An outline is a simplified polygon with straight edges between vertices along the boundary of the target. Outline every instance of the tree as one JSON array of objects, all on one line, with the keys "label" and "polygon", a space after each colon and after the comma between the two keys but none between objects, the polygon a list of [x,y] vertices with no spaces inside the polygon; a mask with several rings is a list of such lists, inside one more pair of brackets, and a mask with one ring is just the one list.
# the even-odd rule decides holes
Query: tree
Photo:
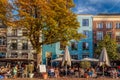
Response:
[{"label": "tree", "polygon": [[103,40],[99,41],[96,48],[95,49],[95,53],[99,55],[100,55],[101,52],[103,47],[107,48],[106,49],[110,60],[114,60],[118,59],[119,55],[118,57],[117,48],[117,44],[115,40],[110,38],[110,36],[106,35]]},{"label": "tree", "polygon": [[1,22],[5,25],[10,25],[11,21],[10,23],[10,20],[12,16],[11,11],[12,13],[12,6],[11,6],[9,1],[7,0],[0,0],[0,7],[1,5],[0,10],[0,22]]},{"label": "tree", "polygon": [[79,39],[83,36],[79,33],[78,32],[79,24],[77,20],[76,16],[71,10],[72,7],[74,7],[73,0],[14,0],[14,6],[15,12],[16,10],[18,14],[16,14],[17,16],[17,21],[15,21],[17,25],[25,27],[29,31],[27,36],[30,40],[33,47],[36,51],[37,55],[37,64],[41,63],[42,61],[42,45],[46,44],[50,44],[58,42],[63,42],[66,46],[66,42],[72,39],[80,40]]},{"label": "tree", "polygon": [[91,67],[91,63],[87,61],[81,61],[80,63],[80,67],[86,69],[90,68]]}]

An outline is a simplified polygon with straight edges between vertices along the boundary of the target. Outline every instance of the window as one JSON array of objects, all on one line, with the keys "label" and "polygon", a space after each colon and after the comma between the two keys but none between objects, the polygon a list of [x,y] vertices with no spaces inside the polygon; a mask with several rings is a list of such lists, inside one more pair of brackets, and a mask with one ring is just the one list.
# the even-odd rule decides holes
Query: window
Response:
[{"label": "window", "polygon": [[120,53],[120,46],[118,47],[117,48],[118,53]]},{"label": "window", "polygon": [[116,41],[119,42],[120,42],[120,36],[116,36]]},{"label": "window", "polygon": [[78,48],[78,43],[76,42],[71,42],[71,49],[73,50],[77,50]]},{"label": "window", "polygon": [[0,52],[0,58],[5,58],[6,57],[6,53],[2,52]]},{"label": "window", "polygon": [[76,60],[78,59],[78,55],[71,55],[72,60],[73,59],[77,59]]},{"label": "window", "polygon": [[16,39],[12,39],[11,44],[11,49],[13,50],[17,50],[17,40]]},{"label": "window", "polygon": [[12,29],[12,36],[17,36],[17,29]]},{"label": "window", "polygon": [[116,41],[120,42],[120,32],[116,32]]},{"label": "window", "polygon": [[82,46],[83,50],[88,50],[89,48],[89,44],[87,42],[83,42]]},{"label": "window", "polygon": [[94,47],[97,47],[99,45],[96,43],[94,43]]},{"label": "window", "polygon": [[103,23],[98,23],[97,26],[98,29],[102,29],[103,27]]},{"label": "window", "polygon": [[82,22],[82,26],[89,26],[89,19],[83,19]]},{"label": "window", "polygon": [[22,58],[28,58],[28,53],[22,53]]},{"label": "window", "polygon": [[6,28],[6,27],[3,23],[1,19],[0,21],[0,28]]},{"label": "window", "polygon": [[36,59],[37,59],[37,55],[36,54],[38,53],[31,53],[33,54],[33,58]]},{"label": "window", "polygon": [[106,23],[106,28],[108,29],[112,29],[112,23],[108,22],[110,23]]},{"label": "window", "polygon": [[28,32],[26,29],[22,29],[22,34],[23,36],[27,36]]},{"label": "window", "polygon": [[18,56],[18,54],[16,53],[11,53],[11,58],[17,58]]},{"label": "window", "polygon": [[90,56],[88,54],[84,54],[83,53],[82,58],[86,58]]},{"label": "window", "polygon": [[88,39],[89,36],[89,31],[85,30],[84,29],[83,33]]},{"label": "window", "polygon": [[27,50],[28,48],[28,40],[23,40],[22,44],[22,48],[23,50]]},{"label": "window", "polygon": [[64,50],[65,48],[65,46],[63,42],[60,42],[60,50]]},{"label": "window", "polygon": [[97,32],[97,40],[103,40],[103,32]]},{"label": "window", "polygon": [[117,23],[116,24],[116,29],[120,29],[120,22],[119,22]]},{"label": "window", "polygon": [[109,37],[112,38],[112,32],[107,32],[107,35],[111,36]]},{"label": "window", "polygon": [[0,36],[0,45],[6,45],[6,38],[2,36]]}]

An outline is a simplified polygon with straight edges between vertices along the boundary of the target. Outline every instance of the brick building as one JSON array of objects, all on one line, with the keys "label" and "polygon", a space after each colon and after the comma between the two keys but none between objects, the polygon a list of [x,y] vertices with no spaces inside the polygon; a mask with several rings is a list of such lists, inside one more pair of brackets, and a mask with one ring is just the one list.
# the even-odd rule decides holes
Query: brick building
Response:
[{"label": "brick building", "polygon": [[116,40],[118,44],[118,48],[120,45],[120,14],[101,14],[93,16],[93,36],[94,34],[93,41],[95,46],[96,44],[99,40],[102,40],[107,33],[111,38],[117,39]]}]

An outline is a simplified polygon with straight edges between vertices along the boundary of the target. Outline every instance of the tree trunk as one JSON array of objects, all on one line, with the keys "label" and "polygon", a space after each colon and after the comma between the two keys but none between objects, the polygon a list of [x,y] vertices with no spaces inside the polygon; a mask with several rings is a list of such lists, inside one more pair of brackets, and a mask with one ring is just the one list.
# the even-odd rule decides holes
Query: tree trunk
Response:
[{"label": "tree trunk", "polygon": [[37,66],[38,68],[39,64],[42,64],[42,48],[41,46],[39,50],[37,50]]}]

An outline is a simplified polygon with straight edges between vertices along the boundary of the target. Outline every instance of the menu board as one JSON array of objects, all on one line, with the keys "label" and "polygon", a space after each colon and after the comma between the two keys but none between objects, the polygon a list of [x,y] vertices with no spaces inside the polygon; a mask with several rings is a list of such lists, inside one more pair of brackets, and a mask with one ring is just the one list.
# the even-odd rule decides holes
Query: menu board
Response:
[{"label": "menu board", "polygon": [[46,72],[46,65],[39,65],[39,70],[41,73]]}]

